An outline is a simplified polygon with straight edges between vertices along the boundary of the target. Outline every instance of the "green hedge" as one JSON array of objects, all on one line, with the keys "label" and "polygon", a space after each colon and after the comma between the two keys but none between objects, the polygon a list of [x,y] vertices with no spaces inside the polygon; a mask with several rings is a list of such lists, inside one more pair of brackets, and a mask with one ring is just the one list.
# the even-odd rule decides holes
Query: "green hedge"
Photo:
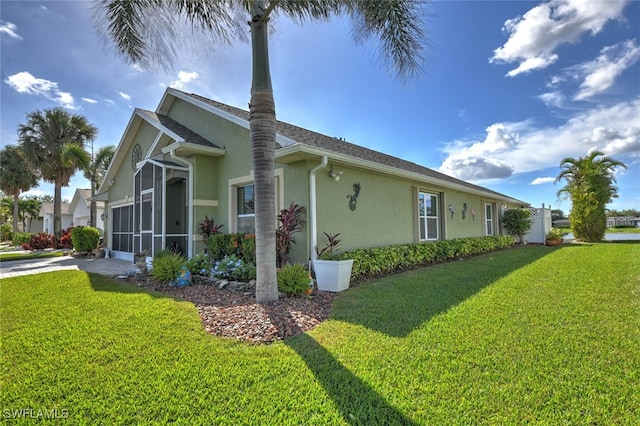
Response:
[{"label": "green hedge", "polygon": [[87,226],[79,226],[71,229],[71,238],[73,245],[74,250],[77,252],[91,252],[97,248],[100,236],[100,233],[98,229],[93,227]]},{"label": "green hedge", "polygon": [[340,259],[354,259],[351,277],[352,282],[357,282],[376,277],[414,268],[471,256],[511,247],[516,242],[512,236],[492,236],[490,237],[467,238],[414,244],[397,245],[356,250],[343,253]]},{"label": "green hedge", "polygon": [[235,233],[226,234],[222,233],[210,235],[208,243],[208,252],[212,260],[217,261],[221,260],[227,257],[234,256],[248,263],[255,264],[255,234]]}]

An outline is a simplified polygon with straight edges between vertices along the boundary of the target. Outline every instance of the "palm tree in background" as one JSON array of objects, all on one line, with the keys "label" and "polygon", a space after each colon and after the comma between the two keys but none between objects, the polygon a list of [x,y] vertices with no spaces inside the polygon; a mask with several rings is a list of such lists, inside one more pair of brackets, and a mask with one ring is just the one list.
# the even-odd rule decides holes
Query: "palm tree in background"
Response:
[{"label": "palm tree in background", "polygon": [[38,186],[38,177],[26,160],[23,150],[19,147],[8,145],[0,152],[0,189],[6,194],[13,197],[13,233],[19,232],[18,224],[20,213],[19,197],[21,193]]},{"label": "palm tree in background", "polygon": [[229,44],[235,40],[246,41],[246,24],[250,27],[250,42],[252,54],[252,77],[249,108],[255,191],[256,258],[257,274],[256,297],[259,304],[277,300],[278,294],[276,275],[276,219],[274,174],[276,127],[276,113],[270,74],[268,48],[268,27],[271,19],[281,14],[300,22],[307,20],[326,20],[334,16],[347,15],[354,23],[354,37],[358,43],[375,39],[379,42],[384,65],[396,71],[400,78],[416,75],[421,69],[424,40],[422,0],[365,1],[357,0],[195,0],[191,1],[167,0],[162,2],[150,0],[144,1],[99,0],[93,9],[97,25],[114,43],[118,52],[126,57],[130,62],[142,65],[164,65],[175,60],[181,41],[171,32],[186,20],[196,30],[211,34],[214,43]]},{"label": "palm tree in background", "polygon": [[606,204],[618,196],[617,188],[614,184],[616,181],[614,173],[616,167],[627,167],[624,163],[605,156],[603,152],[593,151],[588,156],[577,158],[564,158],[559,165],[563,169],[554,182],[566,179],[566,185],[558,191],[558,197],[562,199],[571,198],[572,208],[570,215],[570,219],[575,237],[580,240],[594,242],[602,240],[606,230]]},{"label": "palm tree in background", "polygon": [[19,141],[27,159],[34,169],[38,170],[42,179],[54,184],[54,233],[59,238],[61,231],[61,190],[63,186],[68,186],[71,178],[77,170],[83,170],[87,168],[90,162],[90,157],[84,148],[87,143],[95,138],[97,134],[97,128],[90,124],[84,116],[72,114],[61,108],[55,108],[42,111],[38,110],[28,114],[26,123],[18,127]]},{"label": "palm tree in background", "polygon": [[96,190],[101,185],[107,169],[112,160],[115,153],[116,147],[111,145],[101,147],[94,155],[92,145],[92,150],[90,162],[88,166],[84,171],[84,175],[90,182],[91,193],[90,212],[90,226],[96,227],[97,221],[97,207],[96,202],[94,199]]}]

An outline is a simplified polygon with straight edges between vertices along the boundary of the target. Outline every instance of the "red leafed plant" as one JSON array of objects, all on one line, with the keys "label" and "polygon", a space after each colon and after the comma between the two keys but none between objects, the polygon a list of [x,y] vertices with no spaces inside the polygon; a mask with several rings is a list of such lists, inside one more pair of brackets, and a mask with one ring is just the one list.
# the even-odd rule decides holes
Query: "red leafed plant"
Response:
[{"label": "red leafed plant", "polygon": [[295,243],[294,234],[302,230],[305,224],[304,217],[306,211],[304,207],[292,202],[289,208],[281,210],[278,216],[278,220],[280,224],[276,232],[276,259],[278,267],[282,267],[287,261],[288,256],[291,250],[292,244]]},{"label": "red leafed plant", "polygon": [[199,232],[203,237],[204,242],[207,247],[208,245],[209,236],[219,233],[223,225],[216,225],[213,218],[209,219],[207,215],[205,215],[205,219],[199,224]]}]

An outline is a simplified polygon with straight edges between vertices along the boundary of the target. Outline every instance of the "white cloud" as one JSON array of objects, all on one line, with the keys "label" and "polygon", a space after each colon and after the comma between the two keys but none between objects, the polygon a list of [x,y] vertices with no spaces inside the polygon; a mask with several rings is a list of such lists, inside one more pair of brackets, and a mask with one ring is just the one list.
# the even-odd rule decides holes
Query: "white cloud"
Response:
[{"label": "white cloud", "polygon": [[509,38],[504,45],[494,50],[494,54],[490,59],[490,63],[518,63],[517,67],[508,72],[507,76],[513,77],[519,74],[546,67],[557,61],[558,55],[554,52],[561,44],[577,42],[582,34],[586,32],[597,35],[609,20],[619,19],[628,0],[608,1],[553,0],[539,4],[522,15],[506,21],[502,31],[508,34]]},{"label": "white cloud", "polygon": [[635,40],[627,40],[625,42],[603,48],[599,57],[592,61],[578,66],[579,70],[585,75],[584,80],[580,86],[579,91],[575,96],[573,100],[583,100],[603,92],[613,85],[616,79],[621,73],[640,59],[640,47],[636,44]]},{"label": "white cloud", "polygon": [[626,155],[637,156],[640,151],[640,129],[637,124],[640,113],[640,99],[606,107],[599,108],[578,114],[558,127],[536,128],[533,123],[528,121],[516,123],[496,123],[486,128],[486,135],[483,140],[451,142],[444,150],[448,155],[440,167],[440,171],[461,179],[476,180],[504,178],[513,174],[524,173],[556,167],[563,158],[584,156],[590,149],[601,149],[608,155]]},{"label": "white cloud", "polygon": [[539,95],[538,98],[542,100],[547,106],[558,107],[562,107],[564,104],[565,98],[562,93],[558,91],[549,92]]},{"label": "white cloud", "polygon": [[131,69],[137,72],[144,72],[143,68],[137,63],[133,63],[135,64],[131,64],[130,67]]},{"label": "white cloud", "polygon": [[131,98],[132,97],[128,94],[123,92],[119,92],[120,97],[121,97],[126,100],[130,100]]},{"label": "white cloud", "polygon": [[7,34],[9,37],[17,39],[24,39],[19,35],[17,33],[17,26],[14,24],[10,22],[4,21],[0,21],[0,34]]},{"label": "white cloud", "polygon": [[73,97],[69,92],[63,92],[58,89],[58,83],[49,80],[38,78],[28,72],[25,71],[9,76],[4,81],[15,89],[19,93],[25,93],[44,97],[59,104],[64,107],[70,109],[75,109],[75,105]]},{"label": "white cloud", "polygon": [[180,90],[184,89],[186,84],[198,78],[199,74],[193,70],[193,72],[179,71],[177,80],[172,81],[167,85]]},{"label": "white cloud", "polygon": [[88,103],[92,104],[96,104],[98,101],[94,99],[85,97],[80,98],[85,102]]},{"label": "white cloud", "polygon": [[538,185],[542,184],[551,183],[555,182],[555,178],[553,177],[538,177],[531,182],[530,185]]}]

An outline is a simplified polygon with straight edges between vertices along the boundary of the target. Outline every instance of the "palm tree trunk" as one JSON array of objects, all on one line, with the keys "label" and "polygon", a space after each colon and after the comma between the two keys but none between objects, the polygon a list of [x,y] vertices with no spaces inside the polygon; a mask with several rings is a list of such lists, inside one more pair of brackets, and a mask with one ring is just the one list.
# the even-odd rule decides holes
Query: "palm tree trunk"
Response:
[{"label": "palm tree trunk", "polygon": [[250,107],[250,130],[254,171],[256,236],[256,264],[257,270],[256,299],[258,303],[267,303],[278,299],[278,293],[276,271],[276,254],[275,239],[276,223],[274,170],[276,125],[275,106],[270,76],[268,52],[267,19],[263,19],[264,2],[260,0],[253,0],[252,5],[251,39],[252,45],[253,67]]},{"label": "palm tree trunk", "polygon": [[14,234],[18,232],[19,232],[18,224],[19,216],[19,196],[18,194],[14,194],[13,207],[13,232]]},{"label": "palm tree trunk", "polygon": [[90,213],[90,226],[92,227],[96,227],[97,223],[97,217],[96,219],[97,213],[97,205],[94,199],[96,187],[95,181],[92,177],[91,182],[91,192]]},{"label": "palm tree trunk", "polygon": [[57,242],[59,238],[61,233],[61,204],[62,200],[61,193],[61,184],[56,182],[54,185],[54,211],[53,224],[54,234]]}]

